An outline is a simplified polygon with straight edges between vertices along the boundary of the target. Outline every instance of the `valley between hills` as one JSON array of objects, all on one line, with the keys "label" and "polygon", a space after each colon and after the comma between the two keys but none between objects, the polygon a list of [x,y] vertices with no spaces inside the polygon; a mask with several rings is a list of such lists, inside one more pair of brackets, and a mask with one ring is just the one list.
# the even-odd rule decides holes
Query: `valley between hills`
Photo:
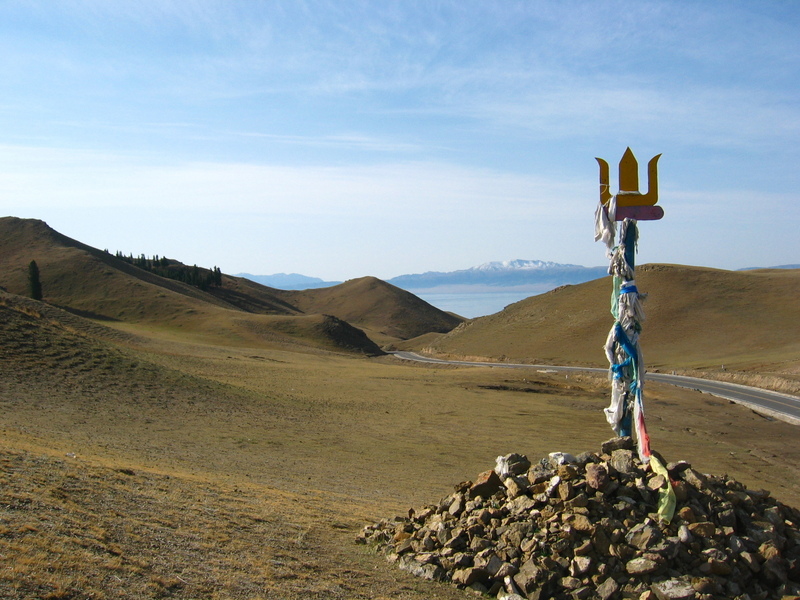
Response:
[{"label": "valley between hills", "polygon": [[[368,276],[323,289],[284,292],[224,273],[219,284],[199,287],[143,268],[56,232],[41,221],[3,217],[0,226],[0,598],[456,598],[475,597],[451,585],[417,579],[352,541],[364,525],[440,501],[455,485],[493,467],[497,456],[519,451],[535,461],[553,451],[596,451],[612,434],[601,412],[608,399],[606,376],[403,363],[384,353],[385,348],[408,349],[450,358],[606,367],[602,346],[610,324],[607,279],[566,287],[521,301],[496,314],[471,321],[449,314],[386,282]],[[727,271],[675,265],[645,265],[639,269],[638,286],[649,294],[642,344],[648,368],[726,379],[800,395],[800,270]],[[753,489],[765,488],[783,503],[800,506],[800,444],[795,427],[714,397],[653,383],[645,390],[648,426],[654,448],[669,460],[686,460],[702,472],[730,475]],[[44,301],[28,298],[29,263],[34,259],[39,267]],[[163,264],[174,276],[188,267],[170,259]]]}]

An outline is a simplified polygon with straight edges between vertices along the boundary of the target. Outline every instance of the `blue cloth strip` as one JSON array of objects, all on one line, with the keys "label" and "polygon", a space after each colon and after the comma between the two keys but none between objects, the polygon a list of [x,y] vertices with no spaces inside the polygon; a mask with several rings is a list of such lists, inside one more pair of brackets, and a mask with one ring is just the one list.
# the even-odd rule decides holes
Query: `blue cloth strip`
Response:
[{"label": "blue cloth strip", "polygon": [[611,368],[614,374],[614,379],[621,379],[623,376],[622,369],[627,366],[631,364],[632,360],[629,356],[626,360],[621,363],[617,364],[612,364]]},{"label": "blue cloth strip", "polygon": [[638,353],[634,345],[627,336],[619,322],[615,323],[615,336],[618,342],[635,363],[638,359]]}]

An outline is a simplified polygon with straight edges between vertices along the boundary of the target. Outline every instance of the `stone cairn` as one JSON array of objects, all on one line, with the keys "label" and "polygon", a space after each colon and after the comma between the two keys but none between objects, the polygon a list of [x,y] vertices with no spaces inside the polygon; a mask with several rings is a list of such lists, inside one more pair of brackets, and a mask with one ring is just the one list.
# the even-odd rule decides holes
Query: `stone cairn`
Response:
[{"label": "stone cairn", "polygon": [[556,452],[534,465],[519,453],[497,458],[497,467],[455,487],[455,491],[437,504],[365,527],[355,541],[373,545],[401,568],[423,578],[445,581],[505,600],[535,599],[604,600],[631,598],[642,600],[685,599],[710,600],[723,599],[756,600],[800,598],[800,511],[774,500],[767,491],[752,491],[733,479],[700,474],[686,462],[665,463],[678,502],[672,522],[660,522],[656,508],[659,490],[668,484],[663,476],[643,469],[629,436],[605,441],[599,454],[587,452],[578,456]]}]

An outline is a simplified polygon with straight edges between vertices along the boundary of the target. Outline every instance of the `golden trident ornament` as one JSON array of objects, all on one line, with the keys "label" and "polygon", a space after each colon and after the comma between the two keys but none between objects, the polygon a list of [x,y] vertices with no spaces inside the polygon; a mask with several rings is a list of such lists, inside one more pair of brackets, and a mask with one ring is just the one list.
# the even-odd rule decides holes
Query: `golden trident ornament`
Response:
[{"label": "golden trident ornament", "polygon": [[[635,259],[638,237],[637,220],[659,220],[665,213],[657,204],[658,198],[657,165],[660,154],[650,160],[648,166],[648,192],[643,194],[639,190],[638,164],[631,150],[627,148],[619,164],[619,192],[613,196],[610,190],[608,162],[596,157],[600,167],[600,202],[595,213],[595,241],[603,240],[607,247],[607,255],[610,259],[609,272],[613,277],[611,310],[614,320],[604,348],[608,360],[612,391],[610,405],[604,411],[607,420],[618,436],[635,436],[639,457],[642,464],[665,478],[665,485],[659,489],[658,515],[661,521],[670,522],[674,515],[676,499],[666,468],[652,451],[645,421],[643,394],[645,370],[639,344],[644,314],[641,304],[646,295],[639,292],[635,279]],[[614,245],[617,227],[615,221],[620,221],[618,243]]]},{"label": "golden trident ornament", "polygon": [[[648,192],[643,194],[639,190],[639,180],[638,163],[629,146],[624,153],[619,164],[619,191],[616,195],[616,211],[614,220],[621,221],[627,218],[639,220],[657,220],[662,218],[664,214],[663,209],[656,205],[658,200],[658,187],[657,164],[661,154],[655,156],[648,162]],[[600,169],[600,201],[607,210],[613,195],[610,188],[609,165],[603,158],[596,158]]]}]

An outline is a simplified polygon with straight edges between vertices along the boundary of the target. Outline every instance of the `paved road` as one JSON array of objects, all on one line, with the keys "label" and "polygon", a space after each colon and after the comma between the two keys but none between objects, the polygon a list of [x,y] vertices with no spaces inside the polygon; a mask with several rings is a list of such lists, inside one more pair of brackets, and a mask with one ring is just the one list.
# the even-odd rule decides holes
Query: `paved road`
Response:
[{"label": "paved road", "polygon": [[[759,412],[796,425],[800,425],[800,398],[786,394],[736,384],[691,377],[658,373],[647,373],[644,380],[659,382],[704,392],[748,406]],[[400,359],[419,362],[471,366],[485,366],[499,368],[531,368],[539,370],[564,371],[582,371],[607,373],[608,369],[585,367],[540,365],[444,360],[426,357],[412,352],[399,351],[390,353]]]}]

